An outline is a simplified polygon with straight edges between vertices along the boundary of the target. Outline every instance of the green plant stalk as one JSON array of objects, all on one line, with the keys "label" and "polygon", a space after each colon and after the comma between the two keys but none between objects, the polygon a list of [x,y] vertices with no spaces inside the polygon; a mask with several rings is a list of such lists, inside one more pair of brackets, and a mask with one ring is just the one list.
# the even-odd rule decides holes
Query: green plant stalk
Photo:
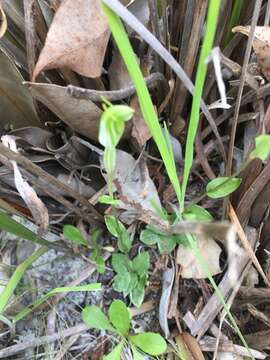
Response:
[{"label": "green plant stalk", "polygon": [[240,339],[242,343],[249,353],[250,357],[255,360],[250,350],[248,345],[245,340],[227,304],[224,299],[223,295],[216,283],[209,270],[207,264],[201,255],[198,247],[196,242],[191,234],[187,234],[187,236],[190,246],[192,249],[200,266],[203,270],[217,294],[230,320],[232,325]]},{"label": "green plant stalk", "polygon": [[101,284],[99,283],[94,283],[92,284],[78,286],[62,287],[56,288],[50,291],[45,295],[20,311],[17,315],[13,317],[13,324],[27,316],[39,306],[42,304],[51,297],[59,293],[79,292],[80,291],[86,292],[87,291],[96,291],[101,290]]},{"label": "green plant stalk", "polygon": [[199,121],[200,110],[200,106],[203,90],[205,80],[207,71],[207,67],[206,60],[212,48],[214,40],[219,12],[220,4],[220,0],[211,0],[208,11],[207,18],[206,31],[201,50],[196,76],[194,93],[193,97],[191,113],[188,130],[185,151],[185,162],[183,174],[183,178],[181,187],[181,191],[182,199],[181,198],[182,212],[184,209],[184,202],[188,180],[190,173],[193,161],[194,155],[194,143],[198,127]]},{"label": "green plant stalk", "polygon": [[123,25],[118,16],[107,6],[103,2],[102,6],[108,20],[111,31],[121,54],[133,83],[135,87],[144,119],[151,133],[161,155],[170,180],[174,188],[179,204],[182,198],[180,186],[176,170],[176,167],[174,159],[171,154],[166,142],[153,105],[141,71]]},{"label": "green plant stalk", "polygon": [[[157,145],[165,165],[168,174],[175,191],[181,207],[184,208],[184,201],[187,183],[193,160],[193,147],[199,120],[199,112],[203,86],[206,75],[207,66],[205,65],[205,61],[212,47],[217,21],[220,3],[220,0],[211,0],[208,12],[206,34],[202,48],[196,78],[195,91],[193,99],[192,110],[188,134],[188,140],[186,148],[186,161],[184,170],[185,178],[184,184],[180,190],[174,160],[172,165],[172,160],[170,155],[170,151],[167,145],[159,123],[149,94],[142,75],[123,25],[118,16],[104,4],[102,4],[105,13],[107,17],[113,35],[120,52],[126,65],[130,76],[135,86],[144,118],[149,129]],[[221,302],[229,316],[237,326],[223,297],[223,296],[210,273],[207,264],[203,260],[192,234],[187,234],[190,245],[193,250],[196,257],[208,276],[209,280],[220,297]],[[238,327],[235,329],[249,353],[251,353]]]},{"label": "green plant stalk", "polygon": [[9,281],[4,290],[0,296],[0,315],[2,315],[6,307],[18,284],[29,266],[33,263],[41,256],[48,251],[48,247],[43,246],[30,256],[17,267]]},{"label": "green plant stalk", "polygon": [[240,18],[241,12],[244,2],[244,0],[234,0],[233,8],[231,16],[227,27],[226,36],[224,42],[224,47],[226,47],[231,39],[233,35],[231,31],[233,27],[239,24],[239,20]]}]

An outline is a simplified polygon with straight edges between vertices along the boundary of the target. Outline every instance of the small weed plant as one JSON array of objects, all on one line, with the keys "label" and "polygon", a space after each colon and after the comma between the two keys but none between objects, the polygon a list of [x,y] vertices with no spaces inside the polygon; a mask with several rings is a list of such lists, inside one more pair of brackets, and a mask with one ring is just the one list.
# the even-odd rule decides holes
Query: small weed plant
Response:
[{"label": "small weed plant", "polygon": [[117,360],[121,359],[121,355],[126,345],[132,350],[134,360],[143,360],[144,358],[143,354],[153,356],[157,356],[163,354],[166,350],[167,347],[166,342],[163,337],[159,334],[151,332],[142,332],[136,335],[131,334],[131,316],[129,308],[120,300],[114,300],[110,306],[108,312],[108,317],[101,311],[99,307],[93,305],[85,307],[82,313],[82,320],[91,328],[110,332],[113,336],[117,338],[117,344],[109,354],[102,359],[107,360]]},{"label": "small weed plant", "polygon": [[[185,207],[185,196],[189,177],[194,157],[194,144],[199,122],[200,110],[203,88],[206,76],[207,68],[206,60],[212,49],[217,23],[220,5],[221,1],[211,0],[208,9],[206,28],[197,69],[191,113],[188,129],[185,152],[185,159],[182,184],[180,186],[177,175],[172,148],[170,144],[167,128],[165,126],[165,136],[163,135],[162,128],[160,124],[143,77],[124,27],[118,16],[108,6],[103,3],[103,9],[108,19],[112,34],[121,54],[136,90],[143,116],[160,153],[166,169],[168,176],[175,191],[179,204],[179,211],[175,216],[176,221],[181,221],[186,219],[199,220],[212,220],[210,214],[205,210],[198,206],[193,206],[187,210]],[[173,249],[177,243],[182,241],[193,249],[198,262],[204,271],[217,294],[234,328],[242,342],[252,356],[245,340],[232,315],[201,254],[196,243],[196,238],[190,234],[186,234],[186,236],[178,237],[176,236],[167,238],[168,243],[167,250]],[[229,195],[238,188],[242,180],[234,175],[230,177],[219,177],[207,183],[206,192],[209,197],[216,198],[224,197]],[[263,135],[256,139],[256,146],[245,165],[254,157],[258,157],[265,160],[269,153],[270,135]],[[149,245],[157,244],[162,253],[165,240],[157,230],[149,227],[141,233],[140,239],[145,243]],[[110,193],[110,201],[113,199],[112,193]],[[110,136],[109,131],[106,135]]]}]

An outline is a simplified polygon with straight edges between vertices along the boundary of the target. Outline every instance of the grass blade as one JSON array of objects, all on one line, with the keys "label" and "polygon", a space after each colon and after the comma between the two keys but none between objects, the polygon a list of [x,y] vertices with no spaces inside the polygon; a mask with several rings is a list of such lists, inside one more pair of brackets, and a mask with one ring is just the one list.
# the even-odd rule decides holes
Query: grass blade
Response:
[{"label": "grass blade", "polygon": [[[185,163],[183,175],[183,179],[181,188],[182,198],[181,204],[183,205],[184,202],[186,191],[187,184],[191,169],[193,161],[194,153],[194,143],[197,130],[199,122],[200,106],[202,97],[203,88],[206,76],[207,68],[206,60],[212,48],[215,35],[219,11],[220,5],[220,0],[211,0],[208,11],[206,29],[205,37],[204,38],[201,51],[198,65],[196,75],[194,94],[193,97],[191,113],[189,125],[185,150]],[[184,206],[182,208],[183,211]]]},{"label": "grass blade", "polygon": [[10,279],[4,290],[0,296],[0,315],[2,315],[7,305],[17,286],[27,269],[34,262],[41,256],[48,251],[48,247],[43,246],[30,256],[17,267]]},{"label": "grass blade", "polygon": [[99,283],[93,283],[91,284],[90,284],[79,286],[62,287],[56,288],[50,291],[45,295],[20,311],[14,318],[13,316],[13,323],[14,323],[22,319],[27,316],[39,306],[45,302],[47,300],[53,296],[59,293],[79,292],[80,291],[84,292],[91,291],[96,291],[101,290],[101,284]]},{"label": "grass blade", "polygon": [[123,25],[119,17],[107,6],[103,2],[103,9],[107,17],[113,36],[121,54],[128,70],[129,74],[136,89],[142,113],[145,121],[151,133],[161,155],[169,177],[177,196],[178,201],[181,202],[181,193],[180,186],[177,175],[175,163],[162,132],[162,130],[149,93],[147,88],[145,82],[129,40]]},{"label": "grass blade", "polygon": [[0,210],[0,229],[7,232],[19,237],[20,238],[27,240],[40,245],[46,246],[50,248],[55,248],[56,250],[63,251],[68,250],[58,245],[48,241],[39,236],[27,228],[23,225],[16,221],[8,214]]},{"label": "grass blade", "polygon": [[227,31],[226,36],[224,42],[224,47],[226,47],[233,36],[232,31],[231,33],[232,28],[239,24],[239,20],[240,18],[241,12],[244,2],[244,0],[235,0],[233,4],[233,7],[230,19],[227,27]]}]

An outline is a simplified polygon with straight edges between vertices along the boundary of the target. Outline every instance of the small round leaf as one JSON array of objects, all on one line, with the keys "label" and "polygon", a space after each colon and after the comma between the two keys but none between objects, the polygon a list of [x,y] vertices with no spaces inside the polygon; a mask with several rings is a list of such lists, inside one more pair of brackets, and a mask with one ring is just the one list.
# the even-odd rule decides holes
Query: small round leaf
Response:
[{"label": "small round leaf", "polygon": [[215,199],[216,198],[221,198],[226,196],[230,194],[236,190],[240,185],[241,184],[241,180],[240,178],[220,177],[211,181],[207,184],[206,191],[208,196]]},{"label": "small round leaf", "polygon": [[213,219],[213,217],[207,210],[200,206],[196,204],[193,204],[189,206],[184,210],[183,215],[184,220],[195,221],[212,221]]},{"label": "small round leaf", "polygon": [[115,330],[109,321],[107,317],[102,311],[100,308],[94,305],[92,305],[84,308],[81,314],[82,318],[86,325],[90,327],[90,328],[94,328],[98,330],[108,330],[114,332],[115,332]]},{"label": "small round leaf", "polygon": [[157,356],[163,354],[166,350],[167,346],[166,342],[163,337],[159,334],[154,333],[150,332],[145,332],[140,334],[132,336],[129,337],[130,341],[141,350],[148,354],[153,356]]},{"label": "small round leaf", "polygon": [[255,158],[259,158],[263,161],[265,161],[269,155],[270,151],[270,135],[260,135],[255,138],[255,149],[250,153],[250,157],[251,159]]},{"label": "small round leaf", "polygon": [[121,360],[121,355],[123,348],[124,344],[124,340],[122,340],[109,354],[103,357],[103,360]]},{"label": "small round leaf", "polygon": [[158,235],[154,232],[148,229],[144,229],[146,230],[141,231],[140,236],[140,241],[147,245],[152,246],[150,245],[155,245],[158,241]]},{"label": "small round leaf", "polygon": [[108,312],[109,318],[114,327],[125,337],[128,333],[130,326],[130,318],[131,320],[130,312],[126,305],[125,305],[123,301],[119,300],[114,300],[110,306]]},{"label": "small round leaf", "polygon": [[70,225],[65,225],[63,229],[63,233],[65,238],[71,241],[76,244],[87,246],[89,245],[81,233],[79,229],[74,226]]}]

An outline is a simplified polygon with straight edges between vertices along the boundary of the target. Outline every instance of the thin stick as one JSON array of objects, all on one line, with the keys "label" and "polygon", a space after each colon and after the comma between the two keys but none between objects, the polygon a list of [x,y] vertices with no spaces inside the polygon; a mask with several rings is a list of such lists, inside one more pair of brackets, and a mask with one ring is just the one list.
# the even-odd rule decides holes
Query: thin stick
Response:
[{"label": "thin stick", "polygon": [[[100,91],[92,89],[87,89],[71,85],[67,85],[67,94],[74,98],[78,99],[82,99],[89,100],[96,102],[102,102],[104,97],[109,101],[119,101],[131,96],[135,94],[136,90],[134,85],[129,86],[123,89],[118,90],[104,91]],[[157,82],[162,82],[166,83],[166,80],[163,74],[156,72],[145,78],[146,85],[150,88],[156,85]]]},{"label": "thin stick", "polygon": [[58,340],[84,332],[88,330],[88,326],[83,323],[81,323],[77,325],[66,330],[55,333],[51,335],[39,337],[40,338],[35,338],[34,340],[28,341],[11,346],[4,349],[0,350],[0,358],[6,358],[14,355],[26,350],[30,348],[34,348],[42,345],[54,342]]},{"label": "thin stick", "polygon": [[257,24],[259,18],[260,10],[262,4],[262,0],[257,0],[255,3],[249,35],[243,63],[242,70],[238,92],[236,101],[234,114],[234,118],[231,131],[230,140],[228,159],[226,167],[226,175],[229,176],[231,175],[232,167],[233,152],[235,140],[238,121],[238,117],[241,104],[241,100],[243,92],[245,81],[246,74],[252,48],[252,44],[254,39],[255,28]]},{"label": "thin stick", "polygon": [[234,209],[230,203],[229,205],[229,216],[232,222],[235,224],[237,233],[245,250],[246,250],[249,257],[252,261],[258,272],[259,272],[267,286],[270,286],[270,283],[263,270],[248,240],[242,227],[236,214]]}]

